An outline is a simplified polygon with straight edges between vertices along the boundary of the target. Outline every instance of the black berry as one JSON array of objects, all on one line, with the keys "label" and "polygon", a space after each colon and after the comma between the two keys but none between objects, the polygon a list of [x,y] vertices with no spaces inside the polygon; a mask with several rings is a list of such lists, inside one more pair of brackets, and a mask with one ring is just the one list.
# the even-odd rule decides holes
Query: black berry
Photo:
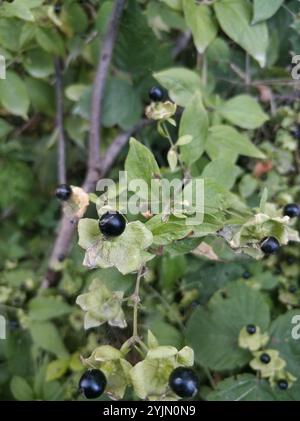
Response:
[{"label": "black berry", "polygon": [[242,276],[244,279],[249,279],[251,277],[251,273],[249,271],[245,271]]},{"label": "black berry", "polygon": [[102,371],[96,369],[92,369],[85,372],[82,376],[79,382],[79,389],[87,399],[94,399],[100,397],[103,393],[105,389],[107,382],[106,378]]},{"label": "black berry", "polygon": [[271,357],[268,355],[270,354],[264,353],[262,355],[261,353],[260,360],[261,362],[265,364],[269,364],[270,360],[271,362]]},{"label": "black berry", "polygon": [[164,93],[162,89],[159,87],[152,87],[149,92],[149,97],[152,101],[157,102],[162,101],[164,97]]},{"label": "black berry", "polygon": [[107,212],[101,216],[99,223],[99,228],[103,235],[107,236],[108,237],[113,237],[120,236],[124,231],[126,227],[126,221],[123,215],[117,212]]},{"label": "black berry", "polygon": [[266,254],[272,254],[278,251],[280,247],[280,245],[278,241],[275,237],[268,237],[264,239],[263,238],[261,245],[261,250]]},{"label": "black berry", "polygon": [[246,329],[248,334],[252,335],[256,333],[256,326],[252,324],[248,324],[250,325],[247,325]]},{"label": "black berry", "polygon": [[283,214],[285,216],[287,216],[291,218],[299,217],[300,215],[300,206],[294,203],[290,203],[292,204],[288,204],[284,207]]},{"label": "black berry", "polygon": [[66,201],[69,199],[72,193],[72,190],[70,186],[66,184],[62,184],[58,186],[57,187],[55,193],[56,196],[59,200]]},{"label": "black berry", "polygon": [[278,379],[277,385],[280,390],[287,390],[289,385],[288,386],[288,382],[284,379],[280,379],[279,381]]},{"label": "black berry", "polygon": [[195,396],[197,394],[199,386],[199,382],[198,378],[193,370],[189,368],[179,367],[172,372],[169,378],[169,385],[172,391],[182,398],[187,398]]}]

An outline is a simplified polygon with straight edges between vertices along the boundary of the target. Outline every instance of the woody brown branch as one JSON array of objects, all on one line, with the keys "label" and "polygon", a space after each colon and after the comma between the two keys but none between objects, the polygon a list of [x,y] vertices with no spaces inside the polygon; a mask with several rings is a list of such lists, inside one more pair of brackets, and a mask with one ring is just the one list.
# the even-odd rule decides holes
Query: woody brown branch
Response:
[{"label": "woody brown branch", "polygon": [[[111,167],[113,160],[106,154],[101,163],[100,154],[101,135],[102,103],[106,81],[112,58],[113,51],[117,35],[119,22],[126,2],[126,0],[116,0],[108,26],[108,28],[101,47],[101,52],[93,85],[93,92],[91,106],[91,114],[87,174],[82,187],[86,192],[90,192],[94,191],[97,182]],[[74,233],[78,222],[77,218],[71,219],[64,215],[61,220],[50,259],[49,264],[42,286],[46,288],[57,284],[60,278],[59,263],[65,259],[71,247]],[[125,132],[116,138],[114,143],[116,146],[111,146],[110,153],[113,152],[115,157],[126,142],[131,133]]]}]

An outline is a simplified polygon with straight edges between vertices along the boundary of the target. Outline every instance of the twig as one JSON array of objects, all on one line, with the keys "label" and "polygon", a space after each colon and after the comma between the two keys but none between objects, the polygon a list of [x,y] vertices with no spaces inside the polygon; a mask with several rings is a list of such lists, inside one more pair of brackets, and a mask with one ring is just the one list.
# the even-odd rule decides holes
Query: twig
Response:
[{"label": "twig", "polygon": [[102,46],[97,70],[93,87],[92,101],[91,106],[90,136],[89,143],[89,153],[88,164],[89,168],[95,168],[99,165],[100,157],[100,130],[102,111],[102,102],[104,95],[105,85],[112,57],[113,49],[115,44],[119,22],[125,4],[125,0],[117,0],[115,4],[104,40]]},{"label": "twig", "polygon": [[185,50],[191,38],[191,32],[189,31],[182,33],[178,38],[174,47],[172,51],[172,58],[175,59],[176,59],[181,52]]},{"label": "twig", "polygon": [[63,102],[63,94],[62,71],[62,66],[60,58],[55,58],[55,74],[56,78],[55,82],[56,98],[56,127],[58,134],[58,178],[59,184],[66,184],[66,165],[65,138],[63,124],[63,109],[64,111]]},{"label": "twig", "polygon": [[137,338],[139,337],[138,332],[138,308],[140,301],[139,291],[140,289],[140,283],[143,276],[145,272],[145,266],[141,266],[141,267],[138,272],[137,277],[134,293],[132,294],[131,298],[133,302],[133,329],[132,338]]},{"label": "twig", "polygon": [[[118,25],[126,0],[116,0],[109,23],[107,32],[101,47],[101,52],[96,75],[94,80],[92,101],[89,146],[89,152],[87,174],[82,187],[85,191],[90,192],[94,190],[100,175],[105,173],[101,171],[100,152],[100,129],[102,117],[102,101],[104,94],[105,84],[111,61],[114,45],[116,40]],[[46,288],[58,284],[60,277],[59,264],[64,260],[68,253],[72,243],[72,239],[78,222],[77,218],[71,219],[63,214],[50,259],[49,264],[42,286]],[[122,134],[122,143],[119,136],[114,140],[121,145],[115,148],[115,157],[126,141]],[[112,165],[112,161],[106,156],[109,163],[108,168]],[[128,140],[128,132],[126,138]],[[106,163],[104,158],[103,163]]]}]

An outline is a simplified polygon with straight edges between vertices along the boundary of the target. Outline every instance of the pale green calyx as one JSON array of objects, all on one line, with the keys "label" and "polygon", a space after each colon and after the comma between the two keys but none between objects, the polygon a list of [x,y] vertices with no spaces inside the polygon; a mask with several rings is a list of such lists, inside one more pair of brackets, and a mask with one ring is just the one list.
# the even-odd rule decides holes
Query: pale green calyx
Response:
[{"label": "pale green calyx", "polygon": [[112,399],[122,399],[126,390],[127,385],[130,383],[129,373],[132,367],[128,361],[124,359],[122,353],[117,349],[109,345],[105,345],[98,347],[94,350],[89,358],[82,358],[83,364],[90,368],[94,368],[101,369],[105,375],[107,380],[107,385],[105,391]]},{"label": "pale green calyx", "polygon": [[179,351],[174,347],[170,346],[159,346],[156,339],[150,331],[148,339],[149,350],[144,360],[136,364],[130,371],[130,378],[136,394],[142,399],[147,399],[151,401],[158,400],[179,400],[178,396],[171,391],[168,384],[169,376],[174,369],[179,366],[184,366],[188,367],[194,365],[194,353],[192,349],[186,346]]},{"label": "pale green calyx", "polygon": [[124,328],[127,326],[122,306],[123,292],[119,291],[112,291],[102,284],[99,280],[95,279],[89,288],[89,292],[78,296],[76,302],[85,312],[84,327],[86,329],[99,326],[107,322],[109,325]]},{"label": "pale green calyx", "polygon": [[115,266],[122,274],[126,274],[137,271],[141,266],[154,257],[145,250],[152,244],[153,238],[152,233],[146,228],[144,224],[139,221],[128,223],[124,232],[119,237],[109,238],[105,238],[99,229],[98,221],[94,219],[85,218],[80,220],[78,225],[79,241],[79,245],[86,250],[83,264],[90,268],[100,267],[107,268]]},{"label": "pale green calyx", "polygon": [[165,101],[167,102],[153,102],[147,107],[145,112],[147,117],[148,118],[154,120],[160,120],[162,121],[167,120],[173,116],[175,114],[177,106],[173,102],[169,101]]},{"label": "pale green calyx", "polygon": [[290,241],[294,241],[299,242],[300,240],[299,233],[289,226],[290,217],[272,217],[263,213],[258,213],[241,226],[238,230],[233,229],[231,238],[226,238],[232,248],[245,253],[255,258],[260,258],[264,255],[261,249],[261,242],[264,238],[272,236],[276,238],[281,245],[286,245]]},{"label": "pale green calyx", "polygon": [[[262,378],[270,378],[275,376],[277,372],[281,372],[286,365],[286,362],[279,356],[279,352],[277,350],[267,349],[267,350],[255,352],[254,353],[255,358],[250,361],[250,365],[253,370],[259,371]],[[262,354],[268,354],[270,360],[267,364],[261,361]]]},{"label": "pale green calyx", "polygon": [[247,331],[247,327],[243,327],[240,332],[238,340],[239,347],[246,349],[248,349],[251,351],[256,351],[266,345],[269,340],[269,336],[266,334],[261,333],[261,329],[257,326],[256,328],[256,332],[250,335]]}]

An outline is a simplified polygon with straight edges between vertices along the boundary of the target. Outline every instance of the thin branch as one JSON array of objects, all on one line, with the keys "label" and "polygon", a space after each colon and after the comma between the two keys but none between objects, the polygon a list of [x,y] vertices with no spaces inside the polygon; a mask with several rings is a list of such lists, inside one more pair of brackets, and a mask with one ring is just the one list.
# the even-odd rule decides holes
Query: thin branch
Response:
[{"label": "thin branch", "polygon": [[100,157],[100,142],[101,144],[100,132],[102,112],[102,102],[104,95],[105,85],[108,73],[112,58],[113,51],[116,39],[119,22],[126,0],[117,0],[115,3],[110,20],[108,24],[108,30],[103,41],[97,70],[93,87],[91,110],[90,132],[89,147],[89,153],[88,164],[89,168],[95,168],[99,165]]},{"label": "thin branch", "polygon": [[66,154],[65,150],[66,146],[64,130],[63,125],[63,94],[62,71],[61,59],[55,58],[55,72],[56,80],[55,78],[56,101],[56,127],[58,134],[58,178],[59,184],[66,184]]},{"label": "thin branch", "polygon": [[145,266],[141,266],[141,267],[138,272],[137,277],[134,293],[132,294],[131,298],[133,302],[133,329],[132,338],[135,339],[139,337],[138,332],[138,307],[141,300],[140,299],[139,293],[141,280],[144,275],[145,271]]},{"label": "thin branch", "polygon": [[181,52],[185,50],[188,45],[190,40],[191,40],[191,36],[192,36],[190,31],[188,31],[183,33],[178,37],[178,38],[172,51],[172,58],[175,59],[181,54]]},{"label": "thin branch", "polygon": [[[102,102],[104,94],[105,84],[112,58],[113,49],[115,44],[119,22],[126,0],[117,0],[115,3],[104,40],[101,47],[101,52],[98,66],[93,85],[93,92],[91,108],[91,117],[87,174],[82,187],[85,191],[89,192],[93,191],[100,176],[105,173],[101,171],[100,150],[100,132],[102,116]],[[73,236],[78,222],[77,218],[71,219],[63,214],[50,258],[49,264],[42,286],[46,288],[57,284],[60,278],[59,263],[63,261],[71,248]],[[118,136],[118,146],[115,150],[115,157],[126,142],[129,134],[127,133],[126,137],[122,137],[122,142]],[[113,161],[108,158],[107,168],[109,169]],[[61,106],[61,103],[56,105]]]}]

